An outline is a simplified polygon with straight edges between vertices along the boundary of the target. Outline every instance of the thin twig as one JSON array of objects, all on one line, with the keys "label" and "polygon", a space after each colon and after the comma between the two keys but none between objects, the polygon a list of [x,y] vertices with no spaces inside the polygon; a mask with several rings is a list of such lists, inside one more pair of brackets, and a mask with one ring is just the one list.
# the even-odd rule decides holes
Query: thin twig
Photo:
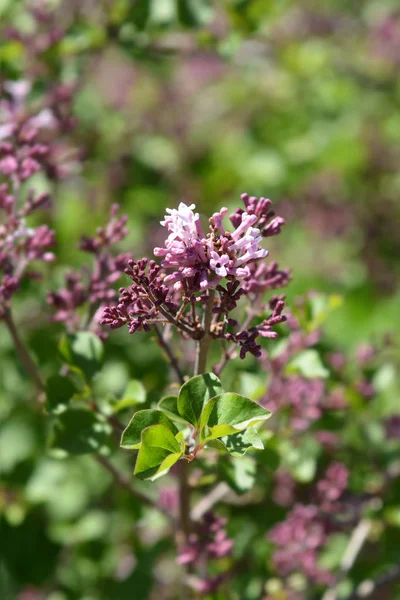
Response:
[{"label": "thin twig", "polygon": [[182,458],[179,463],[179,469],[178,473],[179,479],[179,499],[181,536],[183,540],[183,543],[187,543],[191,530],[190,507],[190,488],[188,479],[189,469],[189,462]]},{"label": "thin twig", "polygon": [[[359,585],[356,591],[346,598],[346,600],[360,600],[362,599],[376,597],[377,600],[381,597],[381,592],[378,592],[380,588],[394,582],[400,578],[400,565],[396,565],[385,572],[374,580],[365,580]],[[375,596],[375,592],[377,592],[376,596]]]},{"label": "thin twig", "polygon": [[191,512],[191,519],[195,522],[200,521],[204,514],[206,514],[211,508],[225,497],[230,490],[229,486],[225,482],[219,483],[206,495],[194,506]]},{"label": "thin twig", "polygon": [[131,486],[130,479],[123,473],[122,473],[106,458],[97,454],[94,459],[101,465],[109,472],[113,479],[118,485],[126,490],[131,496],[149,506],[156,507],[157,509],[157,505],[153,499],[136,489]]},{"label": "thin twig", "polygon": [[157,307],[159,311],[165,318],[179,329],[180,329],[186,333],[191,337],[194,337],[196,330],[189,325],[185,320],[181,319],[177,319],[166,307],[161,304],[159,304],[150,289],[146,287],[146,291],[151,302]]},{"label": "thin twig", "polygon": [[[220,376],[222,371],[230,360],[234,357],[233,356],[237,349],[237,344],[233,343],[230,347],[226,352],[220,363],[215,366],[213,371],[215,375]],[[247,329],[257,312],[253,307],[249,312],[249,313],[241,328],[242,331]]]},{"label": "thin twig", "polygon": [[170,346],[159,329],[157,325],[154,325],[154,330],[157,336],[160,345],[164,350],[168,358],[172,368],[174,369],[180,383],[183,384],[184,382],[184,376],[179,366],[177,359],[174,354]]},{"label": "thin twig", "polygon": [[20,336],[16,326],[10,309],[6,309],[3,319],[8,329],[13,341],[18,354],[28,373],[35,383],[36,386],[41,395],[42,395],[45,390],[45,386],[37,367],[30,354],[27,350]]},{"label": "thin twig", "polygon": [[[42,395],[45,391],[45,386],[37,367],[20,337],[12,316],[11,312],[8,308],[3,317],[5,323],[13,340],[16,350],[29,374],[32,378]],[[96,455],[94,457],[113,477],[116,482],[122,487],[128,491],[131,495],[149,505],[156,507],[158,506],[152,499],[133,488],[130,484],[129,480],[124,474],[119,472],[106,458]]]},{"label": "thin twig", "polygon": [[371,521],[368,519],[362,519],[357,525],[353,531],[348,544],[345,550],[341,563],[341,569],[339,574],[338,581],[334,588],[327,590],[323,595],[322,600],[336,600],[338,592],[338,584],[345,576],[352,567],[367,539],[371,529]]}]

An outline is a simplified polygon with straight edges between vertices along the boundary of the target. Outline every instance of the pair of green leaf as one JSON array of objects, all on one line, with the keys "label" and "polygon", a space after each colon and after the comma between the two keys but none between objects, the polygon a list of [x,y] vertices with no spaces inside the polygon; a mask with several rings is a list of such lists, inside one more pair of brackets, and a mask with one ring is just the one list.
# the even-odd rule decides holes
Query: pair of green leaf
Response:
[{"label": "pair of green leaf", "polygon": [[136,474],[146,478],[156,476],[168,469],[183,456],[185,449],[183,432],[179,431],[175,423],[191,425],[199,436],[199,442],[202,446],[208,443],[228,451],[235,456],[241,456],[251,448],[262,449],[263,445],[254,425],[268,418],[271,413],[253,401],[234,393],[224,393],[220,380],[211,373],[197,376],[183,384],[177,397],[170,396],[159,401],[159,409],[142,410],[136,413],[123,433],[121,443],[122,448],[139,450],[135,471]]},{"label": "pair of green leaf", "polygon": [[74,407],[67,410],[60,415],[54,423],[51,434],[49,446],[53,449],[62,450],[64,453],[76,455],[91,453],[98,453],[104,455],[110,454],[111,448],[111,436],[112,428],[102,416],[82,407]]},{"label": "pair of green leaf", "polygon": [[[77,333],[64,335],[61,339],[59,346],[59,352],[63,361],[68,364],[70,371],[81,377],[85,385],[92,380],[94,376],[100,369],[102,365],[103,353],[103,345],[100,339],[95,335],[89,332],[79,332]],[[66,409],[73,396],[81,393],[81,391],[70,377],[62,375],[54,375],[47,380],[46,385],[46,408],[49,413],[59,413]]]},{"label": "pair of green leaf", "polygon": [[62,358],[70,367],[73,370],[84,376],[87,381],[91,381],[94,376],[100,369],[102,365],[104,351],[102,342],[96,335],[90,332],[83,331],[77,333],[64,335],[61,339],[59,346],[59,351]]},{"label": "pair of green leaf", "polygon": [[154,409],[137,411],[122,434],[121,447],[128,449],[138,449],[139,451],[135,467],[135,473],[143,478],[153,478],[162,472],[170,468],[184,454],[185,446],[183,434],[166,414],[160,410]]}]

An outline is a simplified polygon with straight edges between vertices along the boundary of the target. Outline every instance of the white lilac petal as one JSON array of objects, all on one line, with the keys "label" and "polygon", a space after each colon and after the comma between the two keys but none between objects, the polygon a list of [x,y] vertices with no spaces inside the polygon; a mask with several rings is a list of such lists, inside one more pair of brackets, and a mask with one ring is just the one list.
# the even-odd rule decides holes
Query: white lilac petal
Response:
[{"label": "white lilac petal", "polygon": [[225,233],[225,229],[223,225],[223,219],[227,213],[228,212],[228,208],[226,207],[222,207],[219,212],[217,212],[213,214],[211,219],[215,225],[216,228],[223,234]]},{"label": "white lilac petal", "polygon": [[0,125],[0,141],[5,139],[12,135],[13,132],[15,128],[15,124],[2,124],[4,125]]},{"label": "white lilac petal", "polygon": [[18,81],[8,81],[4,84],[4,88],[13,98],[18,104],[22,103],[25,98],[31,90],[31,83],[26,80],[20,80]]},{"label": "white lilac petal", "polygon": [[222,277],[226,277],[227,273],[227,270],[225,266],[221,266],[221,267],[215,269],[216,274]]},{"label": "white lilac petal", "polygon": [[57,125],[57,121],[53,113],[50,109],[44,109],[37,114],[37,115],[28,120],[29,125],[33,127],[38,129],[43,128],[48,129],[52,129]]},{"label": "white lilac petal", "polygon": [[238,266],[242,265],[251,260],[256,260],[264,258],[268,255],[268,251],[264,249],[257,249],[259,250],[254,249],[254,250],[251,249],[242,256],[237,259],[236,264]]},{"label": "white lilac petal", "polygon": [[217,252],[211,251],[210,268],[216,272],[219,276],[224,277],[227,275],[226,265],[229,265],[230,260],[228,255],[224,255],[220,256]]},{"label": "white lilac petal", "polygon": [[250,276],[250,272],[248,268],[246,267],[242,268],[240,267],[232,267],[228,269],[228,273],[231,275],[238,277],[248,277]]},{"label": "white lilac petal", "polygon": [[208,287],[209,283],[207,278],[207,274],[205,270],[202,270],[200,274],[200,289],[205,289]]},{"label": "white lilac petal", "polygon": [[232,234],[231,238],[235,241],[237,241],[247,229],[256,223],[258,219],[256,215],[250,215],[246,213],[242,213],[242,220],[240,224]]}]

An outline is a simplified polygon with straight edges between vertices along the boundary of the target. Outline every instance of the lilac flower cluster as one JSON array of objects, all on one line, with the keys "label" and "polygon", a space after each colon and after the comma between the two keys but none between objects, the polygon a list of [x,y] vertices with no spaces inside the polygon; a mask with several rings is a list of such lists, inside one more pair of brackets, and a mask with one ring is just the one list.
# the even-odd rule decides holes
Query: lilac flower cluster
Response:
[{"label": "lilac flower cluster", "polygon": [[399,53],[400,43],[400,13],[397,11],[387,16],[372,29],[371,52],[372,52],[397,69],[400,65]]},{"label": "lilac flower cluster", "polygon": [[289,472],[282,470],[278,470],[274,478],[274,488],[272,494],[272,498],[275,503],[281,506],[288,507],[292,504],[295,496],[296,481]]},{"label": "lilac flower cluster", "polygon": [[385,420],[384,427],[385,425],[386,434],[389,439],[399,440],[400,438],[400,415],[394,415]]},{"label": "lilac flower cluster", "polygon": [[190,534],[188,544],[180,548],[177,562],[180,564],[193,564],[199,561],[200,558],[206,558],[206,560],[221,558],[228,555],[232,548],[233,542],[228,538],[225,528],[227,520],[212,513],[206,513],[203,518],[201,523],[198,524],[194,533]]},{"label": "lilac flower cluster", "polygon": [[7,95],[0,103],[0,173],[5,181],[0,184],[0,210],[4,216],[0,228],[0,316],[4,316],[13,295],[18,288],[23,277],[37,278],[39,274],[29,268],[33,261],[51,262],[55,256],[50,250],[55,244],[54,233],[45,224],[34,228],[28,226],[27,219],[33,212],[49,204],[49,196],[45,194],[37,194],[32,188],[26,193],[22,193],[21,186],[40,170],[46,170],[51,146],[40,141],[40,130],[56,122],[56,118],[45,109],[32,116],[25,110],[25,101],[31,87],[26,81],[5,83],[4,88]]},{"label": "lilac flower cluster", "polygon": [[[195,531],[190,535],[187,543],[179,549],[177,560],[178,564],[186,565],[191,564],[208,564],[210,560],[222,558],[230,554],[233,546],[233,541],[228,538],[225,526],[227,522],[226,519],[219,517],[210,512],[204,515],[202,520],[196,527]],[[228,574],[224,573],[220,575],[212,577],[204,577],[195,581],[194,586],[197,590],[206,593],[210,593],[216,590]]]},{"label": "lilac flower cluster", "polygon": [[324,382],[320,379],[309,379],[299,376],[292,376],[288,377],[274,377],[268,391],[267,395],[263,401],[263,405],[270,410],[274,412],[285,407],[290,407],[290,425],[294,430],[301,431],[307,430],[311,423],[319,419],[322,414],[322,403],[325,391],[325,387]]},{"label": "lilac flower cluster", "polygon": [[346,467],[337,461],[329,466],[325,474],[325,478],[317,482],[316,489],[316,499],[321,513],[332,514],[336,511],[340,510],[340,503],[337,503],[348,486],[349,473]]},{"label": "lilac flower cluster", "polygon": [[[78,247],[93,256],[93,266],[91,270],[86,267],[80,271],[69,271],[65,277],[65,286],[59,290],[48,294],[48,302],[56,311],[52,320],[59,322],[63,322],[69,331],[75,331],[82,328],[89,329],[98,334],[103,335],[99,326],[99,319],[104,307],[104,303],[114,300],[117,294],[112,286],[121,276],[127,263],[132,256],[126,252],[113,256],[112,247],[126,237],[128,230],[126,226],[127,219],[125,215],[118,217],[119,206],[115,204],[111,209],[110,219],[105,228],[98,228],[95,237],[83,237]],[[84,305],[88,316],[83,318],[78,310]]]},{"label": "lilac flower cluster", "polygon": [[224,339],[240,346],[241,359],[249,352],[257,356],[261,356],[261,348],[256,341],[256,337],[274,338],[277,334],[273,328],[287,319],[283,314],[284,296],[271,298],[268,307],[272,314],[261,323],[252,327],[237,328],[238,322],[229,316],[242,296],[247,296],[254,302],[261,299],[262,294],[266,291],[287,285],[290,272],[279,270],[277,263],[273,262],[268,266],[261,262],[269,253],[259,245],[262,238],[278,234],[284,222],[281,217],[276,217],[271,209],[271,201],[264,198],[259,199],[242,194],[245,209],[238,209],[229,217],[234,231],[227,230],[223,222],[228,210],[223,208],[209,219],[209,232],[205,234],[200,221],[200,215],[194,212],[195,206],[181,203],[177,209],[167,209],[167,214],[161,223],[169,231],[163,247],[154,248],[154,254],[162,259],[160,265],[145,258],[138,261],[131,261],[125,271],[134,283],[127,289],[121,288],[121,296],[117,304],[105,308],[101,322],[117,329],[126,324],[131,334],[142,329],[148,331],[152,325],[171,323],[185,336],[199,339],[204,335],[198,311],[210,303],[212,318],[210,333],[213,338]]},{"label": "lilac flower cluster", "polygon": [[283,577],[297,571],[304,573],[308,578],[318,584],[325,585],[333,585],[335,581],[334,575],[329,571],[318,566],[318,552],[325,544],[329,535],[335,529],[331,518],[333,511],[338,512],[341,507],[339,500],[347,487],[348,479],[348,471],[341,463],[334,463],[328,469],[324,479],[318,482],[316,488],[316,503],[307,505],[297,504],[288,514],[285,521],[279,523],[269,532],[269,538],[276,544],[277,548],[273,555],[273,561],[277,570]]},{"label": "lilac flower cluster", "polygon": [[284,222],[281,217],[275,217],[270,209],[271,201],[264,198],[256,199],[245,194],[241,196],[247,210],[239,209],[229,218],[235,229],[231,232],[224,227],[223,220],[229,209],[223,208],[210,218],[210,233],[205,235],[200,222],[200,215],[193,212],[195,205],[187,206],[182,202],[177,209],[167,209],[167,215],[161,223],[169,232],[164,248],[154,248],[155,255],[163,258],[162,265],[165,269],[173,269],[172,273],[166,276],[166,283],[175,283],[175,289],[188,289],[194,292],[200,290],[214,287],[225,277],[230,276],[250,279],[251,275],[248,264],[266,257],[268,252],[260,246],[261,238],[279,233]]},{"label": "lilac flower cluster", "polygon": [[[39,107],[28,108],[28,99],[31,88],[31,83],[25,80],[4,82],[3,87],[5,94],[0,103],[0,172],[11,179],[15,188],[41,170],[51,179],[57,180],[66,176],[75,168],[74,156],[77,151],[64,148],[59,135],[69,132],[75,126],[75,121],[71,115],[71,106],[74,90],[74,86],[54,85],[42,99]],[[52,143],[47,143],[50,135]]]},{"label": "lilac flower cluster", "polygon": [[[261,400],[262,405],[273,412],[280,410],[288,417],[290,427],[299,432],[307,430],[312,424],[323,416],[324,412],[343,409],[347,404],[343,389],[340,385],[328,389],[323,378],[308,378],[302,375],[287,373],[287,366],[290,361],[303,351],[313,347],[319,342],[321,335],[320,329],[316,329],[310,333],[303,330],[298,321],[293,315],[288,313],[288,323],[291,331],[286,340],[286,345],[280,354],[274,358],[264,357],[265,368],[271,375],[266,394]],[[330,353],[327,357],[327,363],[336,371],[338,378],[342,373],[345,363],[345,357],[340,353]],[[335,447],[337,440],[334,435],[327,432],[318,432],[318,437],[321,433],[321,444],[331,447]]]}]

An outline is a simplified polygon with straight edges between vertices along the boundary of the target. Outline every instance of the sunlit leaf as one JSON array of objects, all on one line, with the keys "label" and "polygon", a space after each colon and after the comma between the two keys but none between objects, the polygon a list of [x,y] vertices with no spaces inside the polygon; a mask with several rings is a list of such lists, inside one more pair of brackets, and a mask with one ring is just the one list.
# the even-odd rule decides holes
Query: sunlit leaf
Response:
[{"label": "sunlit leaf", "polygon": [[160,424],[164,425],[173,432],[174,435],[178,433],[178,429],[165,413],[159,410],[153,409],[146,410],[142,410],[135,413],[125,430],[123,431],[120,444],[122,448],[131,449],[138,449],[141,444],[141,438],[143,430],[151,426]]},{"label": "sunlit leaf", "polygon": [[89,332],[81,332],[77,333],[64,335],[61,340],[59,346],[59,351],[62,357],[71,367],[76,369],[82,373],[90,381],[101,367],[103,358],[103,345],[100,339],[95,335]]},{"label": "sunlit leaf", "polygon": [[221,381],[212,373],[208,373],[193,377],[182,386],[179,392],[177,405],[179,413],[186,421],[197,427],[200,421],[200,416],[204,406],[209,400],[219,394],[223,391]]}]

